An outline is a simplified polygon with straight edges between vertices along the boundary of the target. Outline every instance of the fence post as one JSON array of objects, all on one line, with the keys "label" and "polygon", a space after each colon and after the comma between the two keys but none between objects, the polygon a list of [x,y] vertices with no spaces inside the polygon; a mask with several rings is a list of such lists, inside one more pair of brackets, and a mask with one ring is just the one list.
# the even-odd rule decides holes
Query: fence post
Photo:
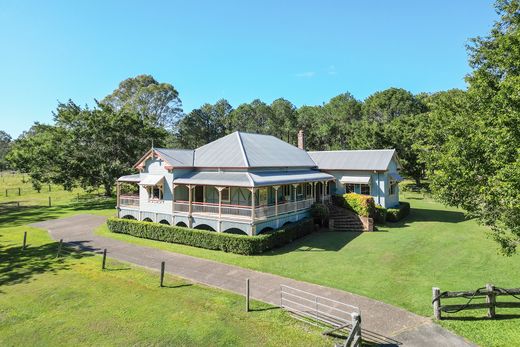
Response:
[{"label": "fence post", "polygon": [[25,230],[23,240],[22,250],[25,250],[26,247],[27,233]]},{"label": "fence post", "polygon": [[249,312],[250,310],[250,281],[248,277],[246,280],[246,312]]},{"label": "fence post", "polygon": [[18,187],[18,195],[21,196],[21,189],[22,188]]},{"label": "fence post", "polygon": [[106,259],[107,249],[105,248],[103,252],[102,265],[102,267],[103,271],[106,267],[105,264],[106,266]]},{"label": "fence post", "polygon": [[57,258],[59,257],[62,249],[63,239],[60,239],[58,246],[58,249],[56,257]]},{"label": "fence post", "polygon": [[436,287],[433,287],[432,290],[432,298],[433,308],[433,312],[435,319],[440,320],[441,320],[440,300],[440,289]]},{"label": "fence post", "polygon": [[495,318],[495,312],[496,296],[494,293],[494,286],[491,284],[486,284],[486,290],[487,292],[486,297],[486,301],[490,306],[489,305],[487,316],[490,318]]},{"label": "fence post", "polygon": [[49,195],[48,200],[48,207],[51,207],[51,198]]},{"label": "fence post", "polygon": [[5,196],[8,197],[8,189],[5,189]]},{"label": "fence post", "polygon": [[51,192],[51,186],[49,183],[48,187],[48,191]]},{"label": "fence post", "polygon": [[357,347],[361,347],[362,338],[361,333],[361,317],[359,313],[355,312],[353,313],[352,314],[352,327],[356,327],[355,331],[353,331],[354,335],[353,342],[352,346]]},{"label": "fence post", "polygon": [[161,266],[160,283],[160,287],[163,287],[164,279],[165,266],[165,262],[163,261],[161,262]]}]

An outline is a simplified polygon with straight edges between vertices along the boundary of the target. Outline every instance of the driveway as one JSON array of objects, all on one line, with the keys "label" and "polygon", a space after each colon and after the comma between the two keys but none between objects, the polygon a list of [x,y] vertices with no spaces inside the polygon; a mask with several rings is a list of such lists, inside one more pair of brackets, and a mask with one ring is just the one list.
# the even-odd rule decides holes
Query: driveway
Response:
[{"label": "driveway", "polygon": [[56,240],[61,239],[82,249],[100,253],[106,247],[109,257],[158,271],[161,262],[166,261],[166,271],[171,274],[198,283],[243,295],[245,287],[245,279],[250,278],[251,298],[277,306],[280,302],[280,285],[285,285],[359,307],[362,315],[363,338],[379,344],[413,346],[475,346],[462,338],[435,324],[428,318],[417,315],[400,308],[344,291],[261,272],[242,268],[213,261],[133,244],[96,235],[92,231],[106,221],[106,217],[91,215],[76,215],[71,217],[32,224],[32,226],[48,230],[52,238]]}]

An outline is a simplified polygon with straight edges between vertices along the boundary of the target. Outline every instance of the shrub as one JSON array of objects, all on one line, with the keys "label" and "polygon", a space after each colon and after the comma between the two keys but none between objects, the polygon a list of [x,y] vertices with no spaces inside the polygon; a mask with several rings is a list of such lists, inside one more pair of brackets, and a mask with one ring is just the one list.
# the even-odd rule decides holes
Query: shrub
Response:
[{"label": "shrub", "polygon": [[387,210],[387,213],[386,220],[390,222],[397,222],[409,215],[410,211],[410,204],[407,202],[399,202],[399,208],[392,208]]},{"label": "shrub", "polygon": [[387,216],[387,209],[379,205],[377,205],[375,206],[374,221],[377,223],[383,224],[386,220]]},{"label": "shrub", "polygon": [[306,235],[312,233],[314,229],[313,221],[309,218],[299,222],[291,224],[270,233],[252,236],[222,233],[187,228],[140,221],[116,218],[108,218],[107,225],[111,232],[126,234],[137,237],[155,240],[188,245],[196,247],[208,249],[247,255],[258,254],[270,249],[289,243],[296,239]]},{"label": "shrub", "polygon": [[314,220],[320,220],[321,225],[322,224],[329,219],[329,209],[324,204],[318,203],[316,203],[312,205],[310,212]]},{"label": "shrub", "polygon": [[360,216],[367,217],[373,217],[375,213],[375,205],[374,200],[371,196],[363,195],[355,193],[348,193],[343,195],[343,202],[344,200],[343,206],[351,210]]}]

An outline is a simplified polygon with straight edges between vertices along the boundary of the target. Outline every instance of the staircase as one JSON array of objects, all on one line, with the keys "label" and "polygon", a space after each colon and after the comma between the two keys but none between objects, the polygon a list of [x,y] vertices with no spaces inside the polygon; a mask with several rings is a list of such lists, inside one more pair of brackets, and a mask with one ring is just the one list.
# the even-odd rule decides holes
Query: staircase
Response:
[{"label": "staircase", "polygon": [[361,232],[366,230],[365,226],[359,216],[353,212],[344,208],[336,206],[332,204],[327,204],[330,212],[329,217],[329,226],[330,230],[337,231],[348,231]]}]

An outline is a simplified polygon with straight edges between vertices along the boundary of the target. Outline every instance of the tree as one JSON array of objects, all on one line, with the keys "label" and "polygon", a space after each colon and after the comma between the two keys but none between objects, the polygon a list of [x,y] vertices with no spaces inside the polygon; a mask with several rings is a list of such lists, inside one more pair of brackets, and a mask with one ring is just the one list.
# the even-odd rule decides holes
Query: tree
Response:
[{"label": "tree", "polygon": [[177,126],[178,132],[176,143],[179,147],[193,149],[215,140],[226,134],[226,121],[233,109],[229,103],[225,100],[219,100],[215,105],[205,104],[200,108],[192,110],[191,112],[180,120]]},{"label": "tree", "polygon": [[12,141],[12,139],[10,135],[4,131],[0,130],[0,171],[2,171],[8,168],[8,164],[6,160],[5,159],[6,156],[9,151]]},{"label": "tree", "polygon": [[238,130],[254,133],[260,133],[264,134],[269,133],[268,126],[268,120],[273,119],[273,112],[270,106],[257,99],[248,104],[246,103],[242,104],[237,108],[231,112],[226,125],[227,131],[232,132]]},{"label": "tree", "polygon": [[349,129],[352,123],[361,119],[361,103],[357,100],[349,93],[344,93],[330,99],[323,107],[323,122],[320,126],[320,131],[323,135],[327,134],[327,148],[335,150],[340,149],[345,149],[347,146]]},{"label": "tree", "polygon": [[143,120],[147,120],[152,122],[154,126],[161,126],[169,128],[173,127],[182,115],[182,104],[177,91],[170,83],[160,83],[149,75],[139,75],[133,78],[129,78],[121,82],[118,88],[108,95],[99,103],[109,106],[116,112],[122,112],[138,114]]},{"label": "tree", "polygon": [[400,88],[390,88],[386,90],[374,93],[365,100],[363,104],[363,113],[367,120],[382,122],[388,122],[397,117],[404,115],[410,115],[424,113],[426,110],[423,104],[410,92]]},{"label": "tree", "polygon": [[490,226],[494,237],[500,244],[505,254],[514,254],[520,241],[520,65],[520,0],[501,0],[496,3],[496,9],[501,19],[494,24],[489,36],[473,38],[469,47],[469,62],[474,71],[466,78],[469,85],[465,98],[456,100],[458,107],[457,113],[449,121],[448,126],[435,136],[441,143],[434,152],[428,156],[428,168],[431,173],[433,191],[436,196],[448,204],[461,207],[484,224]]},{"label": "tree", "polygon": [[271,103],[270,107],[272,111],[271,116],[267,121],[268,133],[279,138],[284,140],[289,143],[293,144],[297,144],[297,133],[299,129],[297,129],[297,114],[296,107],[289,101],[280,97]]}]

